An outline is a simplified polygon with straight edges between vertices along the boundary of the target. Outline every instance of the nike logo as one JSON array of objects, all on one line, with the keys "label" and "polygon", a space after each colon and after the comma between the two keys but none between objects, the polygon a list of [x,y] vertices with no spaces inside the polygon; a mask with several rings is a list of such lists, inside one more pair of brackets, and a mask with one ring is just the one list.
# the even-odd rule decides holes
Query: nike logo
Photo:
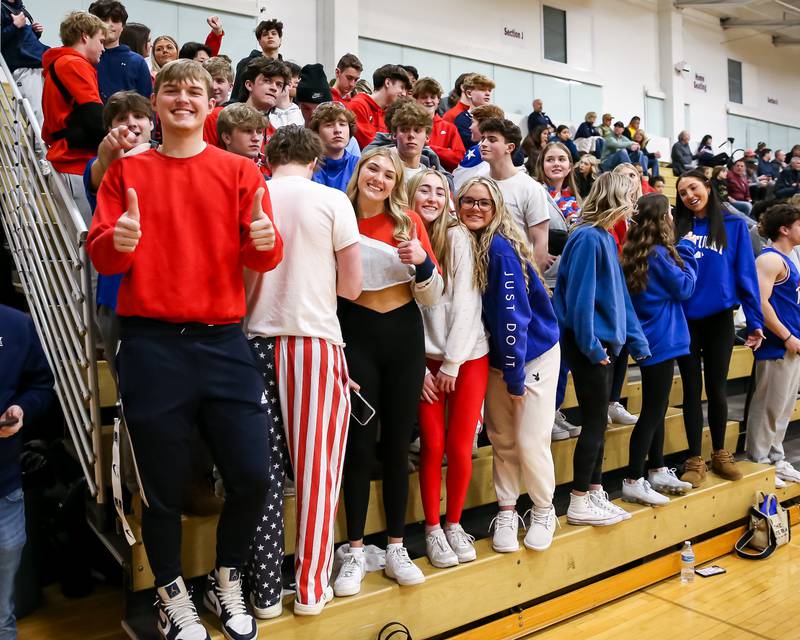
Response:
[{"label": "nike logo", "polygon": [[159,615],[158,628],[161,633],[166,637],[170,630],[172,626],[170,621],[168,617],[163,610],[159,610]]}]

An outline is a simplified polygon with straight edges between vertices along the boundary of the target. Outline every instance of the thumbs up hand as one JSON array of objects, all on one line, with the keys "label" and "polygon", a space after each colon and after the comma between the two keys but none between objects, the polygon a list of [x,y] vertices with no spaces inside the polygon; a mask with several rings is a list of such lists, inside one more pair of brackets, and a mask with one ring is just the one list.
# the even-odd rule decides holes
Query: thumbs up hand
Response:
[{"label": "thumbs up hand", "polygon": [[402,242],[398,244],[398,256],[403,264],[415,265],[419,265],[425,262],[427,254],[418,239],[416,226],[412,222],[410,240]]},{"label": "thumbs up hand", "polygon": [[140,217],[137,194],[134,189],[130,188],[127,191],[127,210],[119,217],[115,226],[113,235],[114,247],[117,251],[124,253],[132,253],[136,248],[141,238]]},{"label": "thumbs up hand", "polygon": [[265,188],[259,188],[256,192],[252,207],[252,219],[250,227],[250,237],[254,247],[258,251],[269,251],[273,249],[275,245],[275,231],[272,222],[262,208],[262,199],[265,192]]}]

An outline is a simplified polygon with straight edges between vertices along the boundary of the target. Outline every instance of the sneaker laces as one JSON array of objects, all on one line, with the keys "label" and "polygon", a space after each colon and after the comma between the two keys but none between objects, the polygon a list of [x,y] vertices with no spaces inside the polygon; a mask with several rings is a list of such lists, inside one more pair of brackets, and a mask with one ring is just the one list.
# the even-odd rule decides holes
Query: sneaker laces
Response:
[{"label": "sneaker laces", "polygon": [[705,461],[699,456],[694,456],[696,457],[691,457],[685,461],[684,466],[684,471],[702,471],[706,469]]},{"label": "sneaker laces", "polygon": [[533,527],[536,523],[549,529],[551,521],[555,519],[556,527],[561,527],[560,522],[557,518],[554,509],[550,509],[545,513],[537,513],[536,509],[529,509],[523,518],[523,520],[527,518],[530,513],[530,526]]},{"label": "sneaker laces", "polygon": [[734,463],[735,461],[734,457],[728,450],[722,449],[714,453],[714,458],[721,463]]},{"label": "sneaker laces", "polygon": [[466,533],[462,527],[459,525],[448,530],[448,534],[449,533],[456,538],[456,546],[460,547],[463,546],[472,546],[475,541],[475,537],[471,535]]},{"label": "sneaker laces", "polygon": [[410,558],[407,550],[404,546],[400,545],[400,546],[389,548],[387,551],[387,556],[393,556],[398,563],[402,566],[414,565]]},{"label": "sneaker laces", "polygon": [[[437,547],[439,551],[445,553],[452,550],[447,542],[444,532],[440,529],[432,532],[427,536],[432,539],[433,544]],[[442,532],[439,536],[438,532]]]},{"label": "sneaker laces", "polygon": [[224,588],[217,579],[215,588],[219,599],[222,606],[228,614],[232,617],[236,615],[246,614],[247,611],[242,592],[241,585],[241,580],[236,581]]},{"label": "sneaker laces", "polygon": [[339,572],[339,577],[346,578],[350,578],[354,576],[358,570],[360,573],[360,567],[358,562],[355,557],[355,555],[351,553],[352,554],[346,554],[344,562]]},{"label": "sneaker laces", "polygon": [[609,494],[604,490],[593,490],[589,492],[590,498],[598,507],[607,511],[616,510],[616,508],[609,499]]},{"label": "sneaker laces", "polygon": [[191,598],[191,591],[172,597],[169,601],[165,601],[158,597],[155,605],[161,604],[167,616],[178,629],[183,629],[190,625],[199,623],[199,618],[194,604]]},{"label": "sneaker laces", "polygon": [[501,510],[493,519],[490,523],[489,527],[489,531],[496,531],[501,528],[513,528],[515,518],[518,519],[524,530],[526,527],[524,521],[518,514],[516,511],[510,510]]}]

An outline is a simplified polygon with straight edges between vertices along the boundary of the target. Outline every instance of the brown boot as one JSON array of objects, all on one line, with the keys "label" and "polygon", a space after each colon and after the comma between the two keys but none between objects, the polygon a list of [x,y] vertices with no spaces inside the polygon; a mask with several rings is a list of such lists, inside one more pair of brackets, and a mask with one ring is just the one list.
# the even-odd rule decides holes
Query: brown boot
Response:
[{"label": "brown boot", "polygon": [[736,467],[735,459],[731,453],[723,449],[712,452],[712,471],[717,475],[727,480],[736,481],[742,478],[742,474]]},{"label": "brown boot", "polygon": [[706,464],[701,456],[694,456],[686,460],[684,464],[684,471],[680,479],[691,484],[693,488],[698,488],[705,482],[707,470]]}]

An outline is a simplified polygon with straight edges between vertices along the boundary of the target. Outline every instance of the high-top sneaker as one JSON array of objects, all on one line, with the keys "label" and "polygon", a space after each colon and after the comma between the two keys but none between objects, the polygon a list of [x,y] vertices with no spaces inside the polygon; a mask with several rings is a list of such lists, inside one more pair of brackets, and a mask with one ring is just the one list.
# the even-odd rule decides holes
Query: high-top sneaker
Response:
[{"label": "high-top sneaker", "polygon": [[167,585],[157,589],[158,597],[156,604],[158,612],[157,629],[161,637],[167,640],[210,640],[209,634],[200,621],[198,614],[184,583],[183,579],[179,577]]},{"label": "high-top sneaker", "polygon": [[242,578],[240,570],[236,568],[220,567],[208,575],[206,590],[204,600],[205,607],[220,618],[223,633],[228,640],[253,640],[257,638],[258,632],[255,620],[248,612],[246,607],[242,589]]}]

